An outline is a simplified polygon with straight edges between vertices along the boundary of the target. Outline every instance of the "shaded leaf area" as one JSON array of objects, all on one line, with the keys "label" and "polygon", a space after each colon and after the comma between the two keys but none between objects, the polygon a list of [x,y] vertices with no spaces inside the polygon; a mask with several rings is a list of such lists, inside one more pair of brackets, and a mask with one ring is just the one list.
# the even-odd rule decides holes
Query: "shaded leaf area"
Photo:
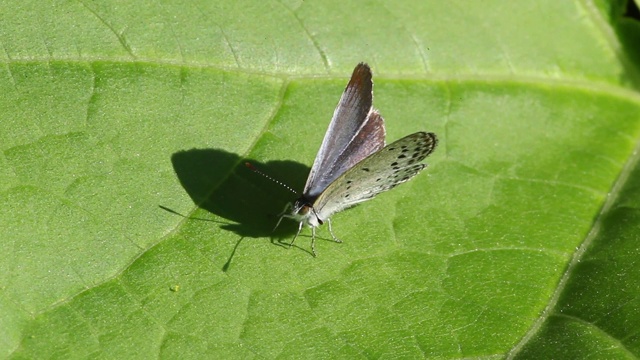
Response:
[{"label": "shaded leaf area", "polygon": [[[631,89],[638,88],[638,22],[625,15],[624,1],[511,3],[399,2],[286,1],[132,2],[112,6],[99,2],[14,2],[3,4],[0,31],[3,52],[0,83],[0,245],[8,255],[0,257],[0,357],[15,358],[501,358],[506,355],[523,358],[635,358],[640,352],[637,273],[638,143],[640,132],[640,97]],[[424,173],[403,186],[333,217],[334,231],[345,243],[335,244],[324,227],[319,230],[318,259],[309,255],[310,233],[307,228],[290,248],[297,223],[287,220],[273,233],[281,209],[297,195],[245,168],[244,161],[300,191],[351,69],[360,60],[373,65],[376,106],[386,120],[388,143],[416,131],[434,131],[441,140]]]}]

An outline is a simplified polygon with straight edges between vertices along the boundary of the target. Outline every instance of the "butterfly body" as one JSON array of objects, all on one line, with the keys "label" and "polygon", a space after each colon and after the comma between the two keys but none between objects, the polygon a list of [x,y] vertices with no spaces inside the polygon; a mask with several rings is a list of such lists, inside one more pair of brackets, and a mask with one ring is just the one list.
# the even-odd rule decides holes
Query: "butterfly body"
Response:
[{"label": "butterfly body", "polygon": [[313,203],[314,202],[303,196],[294,202],[290,216],[295,220],[306,224],[312,227],[317,227],[323,224],[325,222],[317,216],[313,207]]},{"label": "butterfly body", "polygon": [[333,233],[330,220],[332,215],[347,208],[368,200],[379,194],[407,181],[419,173],[427,165],[420,162],[433,151],[437,144],[437,137],[434,133],[418,132],[407,136],[385,147],[385,130],[383,117],[372,106],[372,77],[370,68],[363,62],[356,66],[339,102],[309,175],[302,195],[286,209],[291,211],[280,218],[287,217],[299,222],[299,228],[295,240],[305,224],[312,228],[312,253],[315,257],[315,228],[327,222],[334,241],[341,242]]}]

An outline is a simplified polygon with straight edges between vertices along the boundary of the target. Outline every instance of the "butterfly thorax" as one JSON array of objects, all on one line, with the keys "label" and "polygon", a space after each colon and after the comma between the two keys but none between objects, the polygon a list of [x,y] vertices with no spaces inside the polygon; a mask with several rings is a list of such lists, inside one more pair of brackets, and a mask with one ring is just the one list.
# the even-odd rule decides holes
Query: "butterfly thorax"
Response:
[{"label": "butterfly thorax", "polygon": [[323,220],[318,217],[316,212],[313,207],[313,201],[306,196],[302,196],[294,202],[291,217],[298,221],[303,221],[308,225],[312,227],[317,227],[323,224]]}]

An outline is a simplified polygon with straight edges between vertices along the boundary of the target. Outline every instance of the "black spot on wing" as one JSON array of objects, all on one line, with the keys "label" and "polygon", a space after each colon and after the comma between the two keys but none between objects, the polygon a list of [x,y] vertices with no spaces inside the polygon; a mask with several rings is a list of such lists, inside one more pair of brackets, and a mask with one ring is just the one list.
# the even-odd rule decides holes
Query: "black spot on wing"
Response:
[{"label": "black spot on wing", "polygon": [[415,164],[417,165],[409,166],[405,167],[399,170],[394,171],[387,180],[389,180],[381,184],[372,187],[364,192],[362,198],[370,198],[382,192],[384,192],[394,188],[399,185],[409,180],[419,173],[423,169],[427,166],[424,164]]},{"label": "black spot on wing", "polygon": [[366,162],[354,166],[347,175],[343,182],[335,183],[329,187],[329,193],[323,199],[330,209],[343,209],[353,204],[373,198],[378,194],[389,190],[415,177],[426,165],[419,162],[433,151],[437,140],[433,134],[420,132],[408,136],[393,143],[383,151],[371,156]]}]

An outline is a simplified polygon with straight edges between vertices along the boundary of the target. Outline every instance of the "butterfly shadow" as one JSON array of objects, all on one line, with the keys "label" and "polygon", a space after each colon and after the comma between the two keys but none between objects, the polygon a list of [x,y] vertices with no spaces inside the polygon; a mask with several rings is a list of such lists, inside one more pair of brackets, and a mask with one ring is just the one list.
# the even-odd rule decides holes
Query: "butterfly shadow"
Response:
[{"label": "butterfly shadow", "polygon": [[[274,228],[279,217],[286,205],[296,199],[297,195],[278,184],[254,172],[245,166],[245,162],[249,162],[260,171],[276,179],[281,180],[293,189],[302,190],[310,167],[291,161],[272,161],[264,163],[249,159],[245,159],[236,154],[219,149],[192,149],[174,153],[171,158],[174,170],[181,184],[194,203],[199,207],[227,220],[223,221],[207,220],[219,223],[221,228],[235,233],[240,237],[223,270],[226,271],[240,243],[247,238],[270,238],[272,244],[280,246],[288,246],[287,239],[291,240],[297,229],[297,223],[290,221],[283,221],[274,232]],[[163,210],[178,214],[173,210],[160,206]],[[195,220],[205,220],[207,219],[189,218]]]}]

